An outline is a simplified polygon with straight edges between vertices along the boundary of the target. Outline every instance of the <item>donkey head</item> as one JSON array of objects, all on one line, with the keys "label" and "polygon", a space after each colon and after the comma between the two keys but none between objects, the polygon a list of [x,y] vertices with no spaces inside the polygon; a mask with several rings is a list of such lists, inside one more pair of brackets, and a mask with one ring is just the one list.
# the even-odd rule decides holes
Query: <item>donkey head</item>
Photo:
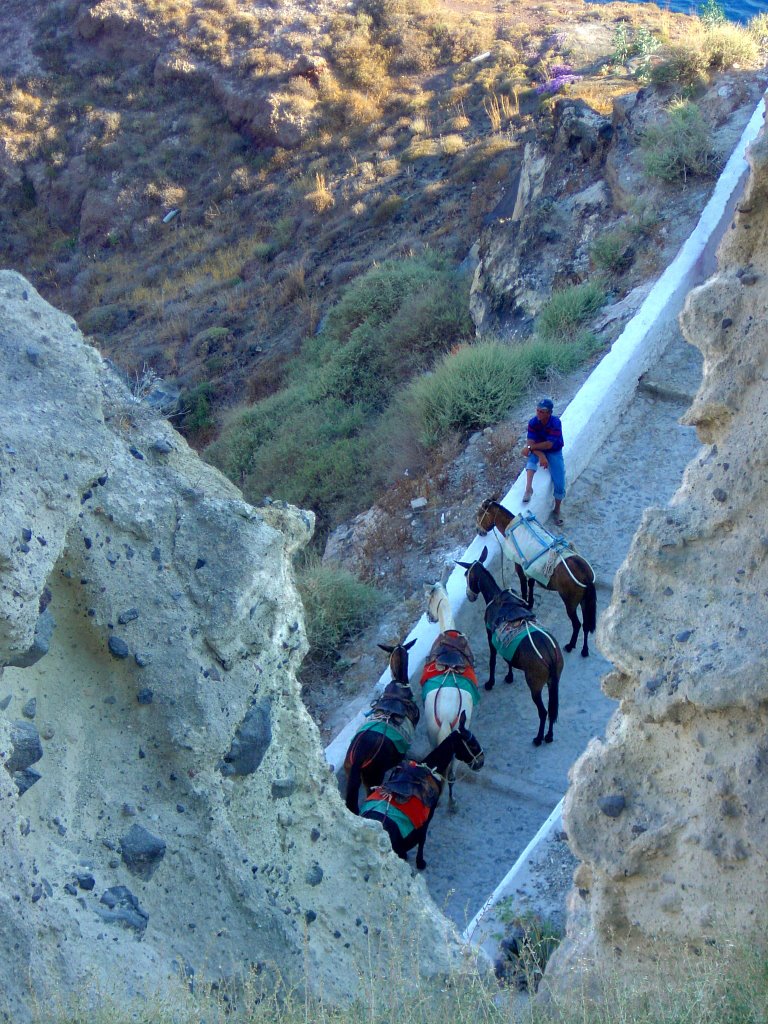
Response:
[{"label": "donkey head", "polygon": [[471,563],[460,561],[456,563],[466,570],[465,575],[467,583],[466,592],[466,597],[469,602],[475,602],[481,591],[480,578],[482,572],[488,572],[484,568],[483,564],[487,558],[488,552],[487,546],[484,546],[478,559]]},{"label": "donkey head", "polygon": [[495,523],[495,513],[498,503],[491,499],[485,499],[479,507],[476,514],[476,523],[477,531],[480,536],[484,536],[493,530]]},{"label": "donkey head", "polygon": [[415,638],[406,643],[402,643],[392,646],[379,643],[377,646],[390,655],[389,664],[392,678],[398,681],[408,681],[408,651],[413,647],[416,642],[417,638]]},{"label": "donkey head", "polygon": [[454,755],[457,759],[469,765],[472,771],[476,771],[483,767],[484,761],[484,752],[474,734],[466,728],[466,712],[462,710],[457,729],[453,734],[456,738],[456,744]]}]

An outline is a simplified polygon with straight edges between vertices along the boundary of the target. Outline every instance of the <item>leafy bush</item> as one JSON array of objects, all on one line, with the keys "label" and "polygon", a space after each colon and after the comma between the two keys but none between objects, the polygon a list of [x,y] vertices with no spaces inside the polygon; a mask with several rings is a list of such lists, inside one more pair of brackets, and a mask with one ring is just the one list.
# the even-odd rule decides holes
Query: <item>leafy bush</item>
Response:
[{"label": "leafy bush", "polygon": [[424,446],[433,447],[453,432],[479,429],[501,420],[534,380],[543,376],[552,369],[570,370],[580,363],[594,346],[593,338],[585,334],[568,344],[537,340],[512,346],[493,340],[465,346],[445,357],[433,373],[415,379],[391,412],[396,418],[409,423],[412,431]]},{"label": "leafy bush", "polygon": [[598,270],[611,277],[620,275],[626,271],[632,263],[634,256],[632,248],[629,244],[627,232],[620,228],[597,236],[591,244],[589,252],[592,263]]},{"label": "leafy bush", "polygon": [[714,171],[714,154],[709,130],[698,107],[690,101],[680,100],[674,102],[668,109],[669,118],[666,124],[649,126],[642,139],[645,169],[649,175],[670,182],[681,179],[685,180],[689,174],[706,175]]},{"label": "leafy bush", "polygon": [[705,0],[699,11],[699,16],[701,20],[706,26],[711,27],[717,26],[723,24],[726,19],[723,7],[719,0]]},{"label": "leafy bush", "polygon": [[709,67],[720,70],[738,66],[743,68],[756,66],[760,58],[759,45],[754,35],[747,31],[739,25],[727,22],[713,24],[707,32],[704,41],[704,49]]},{"label": "leafy bush", "polygon": [[588,282],[555,291],[538,316],[535,327],[537,336],[543,341],[573,341],[583,326],[597,311],[605,300],[604,292],[598,284]]},{"label": "leafy bush", "polygon": [[181,399],[182,417],[182,426],[185,431],[192,433],[196,433],[208,430],[214,425],[212,405],[213,407],[214,387],[208,382],[202,382],[182,393]]},{"label": "leafy bush", "polygon": [[342,644],[370,623],[382,600],[382,595],[372,587],[360,581],[350,573],[344,570],[322,565],[317,559],[310,559],[297,570],[297,586],[304,605],[307,635],[311,652],[325,658],[333,658]]},{"label": "leafy bush", "polygon": [[359,511],[371,503],[375,482],[381,474],[377,437],[378,418],[396,391],[415,374],[431,365],[435,357],[471,334],[466,284],[434,259],[389,260],[352,283],[329,315],[322,333],[306,342],[288,387],[241,412],[224,427],[221,437],[206,451],[209,458],[242,487],[253,501],[271,495],[317,511],[321,531],[330,523]]}]

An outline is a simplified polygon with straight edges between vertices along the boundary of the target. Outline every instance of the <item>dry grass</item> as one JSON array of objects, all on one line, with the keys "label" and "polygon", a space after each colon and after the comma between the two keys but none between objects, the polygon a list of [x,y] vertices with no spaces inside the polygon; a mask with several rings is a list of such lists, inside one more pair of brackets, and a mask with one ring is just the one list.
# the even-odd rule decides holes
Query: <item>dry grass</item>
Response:
[{"label": "dry grass", "polygon": [[568,97],[576,99],[581,99],[600,114],[607,115],[612,113],[614,100],[620,96],[637,91],[637,81],[612,76],[610,77],[585,79],[571,84],[565,87],[565,92]]},{"label": "dry grass", "polygon": [[332,208],[335,204],[335,200],[332,192],[327,183],[325,176],[321,173],[315,173],[315,188],[304,196],[316,214],[324,213]]}]

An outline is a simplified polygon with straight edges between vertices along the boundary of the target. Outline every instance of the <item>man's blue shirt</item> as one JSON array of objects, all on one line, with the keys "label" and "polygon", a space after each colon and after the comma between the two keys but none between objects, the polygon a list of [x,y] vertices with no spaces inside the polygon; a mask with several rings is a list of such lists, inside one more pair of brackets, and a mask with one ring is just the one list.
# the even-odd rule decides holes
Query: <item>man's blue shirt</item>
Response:
[{"label": "man's blue shirt", "polygon": [[563,447],[563,443],[562,428],[560,419],[554,415],[550,415],[549,419],[546,426],[535,416],[529,420],[527,431],[527,439],[535,443],[550,441],[552,444],[550,451],[560,451]]}]

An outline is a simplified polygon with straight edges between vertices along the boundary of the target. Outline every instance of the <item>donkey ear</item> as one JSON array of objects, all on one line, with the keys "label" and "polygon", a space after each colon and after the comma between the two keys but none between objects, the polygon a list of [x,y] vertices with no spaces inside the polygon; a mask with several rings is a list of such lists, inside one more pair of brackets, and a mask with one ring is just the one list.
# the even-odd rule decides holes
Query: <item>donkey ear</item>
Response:
[{"label": "donkey ear", "polygon": [[440,584],[444,586],[446,585],[451,574],[453,570],[450,564],[446,563],[443,568],[440,580]]},{"label": "donkey ear", "polygon": [[456,563],[458,565],[466,570],[470,569],[472,564],[473,563],[469,563],[457,560]]},{"label": "donkey ear", "polygon": [[478,560],[482,563],[484,563],[486,559],[488,554],[488,550],[487,546],[484,546]]},{"label": "donkey ear", "polygon": [[394,646],[390,646],[380,643],[376,645],[384,651],[390,655],[394,650]]},{"label": "donkey ear", "polygon": [[416,637],[410,641],[402,645],[406,651],[411,649],[416,643],[418,638]]}]

